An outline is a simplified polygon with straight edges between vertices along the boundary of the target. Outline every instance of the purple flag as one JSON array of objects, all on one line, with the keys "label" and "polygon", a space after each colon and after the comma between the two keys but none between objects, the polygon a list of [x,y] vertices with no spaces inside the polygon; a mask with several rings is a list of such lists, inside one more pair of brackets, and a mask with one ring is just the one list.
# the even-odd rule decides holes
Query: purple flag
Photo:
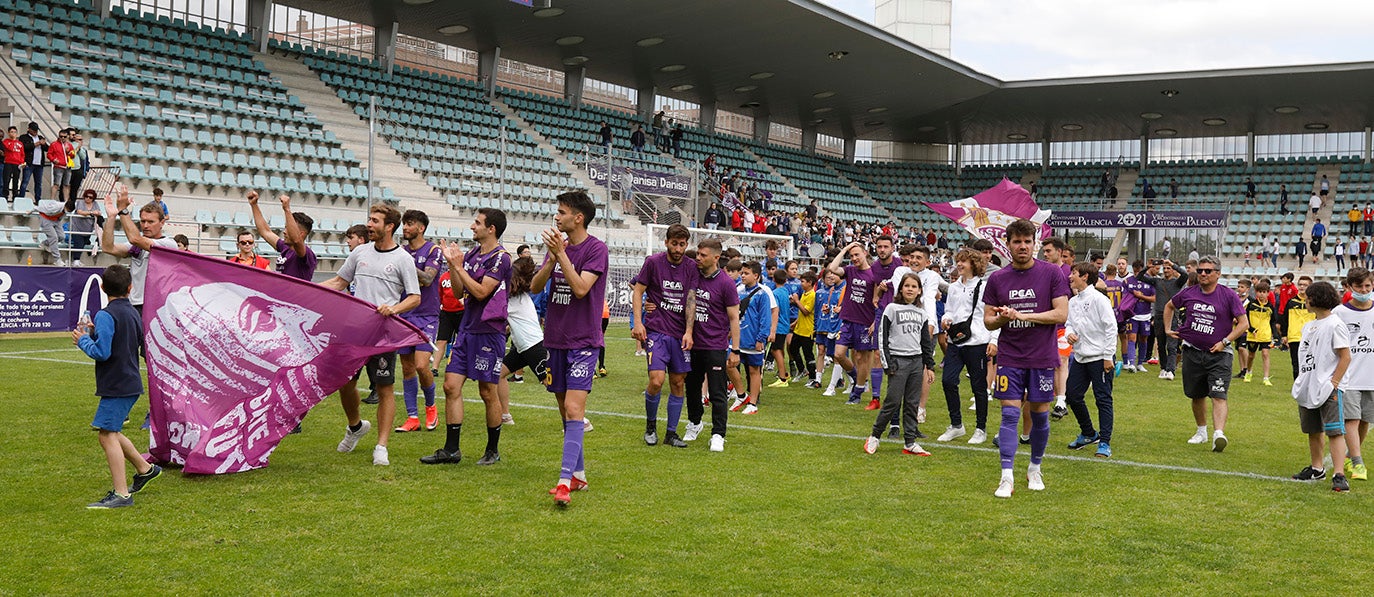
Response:
[{"label": "purple flag", "polygon": [[1005,242],[1005,227],[1018,219],[1024,218],[1040,225],[1040,240],[1049,236],[1052,230],[1046,223],[1051,215],[1050,211],[1040,209],[1028,191],[1004,177],[1001,182],[993,187],[970,197],[946,203],[923,202],[927,207],[955,221],[975,237],[989,240],[994,245],[994,250],[1005,259],[1010,259],[1010,254]]},{"label": "purple flag", "polygon": [[262,468],[281,438],[296,426],[309,409],[347,383],[369,356],[424,341],[421,331],[398,317],[384,317],[365,301],[295,278],[185,251],[154,248],[146,284],[143,311],[152,424],[150,450],[153,461],[182,465],[187,473],[217,474]]}]

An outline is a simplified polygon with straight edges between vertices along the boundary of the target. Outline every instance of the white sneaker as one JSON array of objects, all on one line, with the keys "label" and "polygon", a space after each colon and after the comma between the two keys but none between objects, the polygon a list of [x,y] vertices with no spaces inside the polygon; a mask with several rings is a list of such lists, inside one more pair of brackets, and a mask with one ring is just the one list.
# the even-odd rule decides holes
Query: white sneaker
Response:
[{"label": "white sneaker", "polygon": [[[502,415],[502,425],[514,425],[515,423],[513,419],[512,415],[507,413]],[[584,431],[585,429],[585,423],[584,425]]]},{"label": "white sneaker", "polygon": [[81,259],[75,259],[72,264],[73,266],[78,268],[85,267],[85,266]]},{"label": "white sneaker", "polygon": [[759,410],[756,405],[751,403],[746,406],[742,409],[741,414],[745,415],[749,415],[756,414]]},{"label": "white sneaker", "polygon": [[976,411],[976,396],[975,398],[971,398],[970,403],[970,407],[969,405],[968,410],[972,411]]},{"label": "white sneaker", "polygon": [[1135,370],[1140,373],[1148,373],[1148,370],[1145,365],[1141,364],[1142,365],[1137,365]]},{"label": "white sneaker", "polygon": [[981,429],[975,429],[975,430],[971,438],[968,442],[968,444],[981,444],[987,441],[987,437],[986,432]]},{"label": "white sneaker", "polygon": [[374,447],[373,456],[373,464],[377,466],[389,466],[389,458],[387,446],[378,445]]},{"label": "white sneaker", "polygon": [[880,442],[879,438],[871,436],[869,436],[865,441],[863,449],[866,454],[874,454],[879,446]]},{"label": "white sneaker", "polygon": [[739,408],[744,401],[746,397],[734,396],[728,410],[734,413]]},{"label": "white sneaker", "polygon": [[346,427],[346,432],[345,437],[341,440],[337,446],[337,451],[341,453],[348,453],[354,450],[359,440],[369,432],[371,425],[366,419],[360,422],[361,427],[356,432]]},{"label": "white sneaker", "polygon": [[1168,379],[1168,371],[1162,370],[1161,370],[1158,376],[1159,379]]},{"label": "white sneaker", "polygon": [[829,387],[823,391],[822,395],[826,397],[832,397],[836,395],[836,389],[833,387]]},{"label": "white sneaker", "polygon": [[1228,446],[1228,439],[1221,430],[1216,430],[1213,435],[1212,442],[1212,451],[1219,453],[1223,451]]},{"label": "white sneaker", "polygon": [[944,442],[950,441],[962,437],[966,434],[964,427],[962,425],[957,427],[953,426],[949,426],[946,431],[937,438],[937,441]]},{"label": "white sneaker", "polygon": [[699,435],[704,427],[704,421],[699,423],[693,424],[689,422],[686,428],[686,430],[682,439],[687,442],[694,441]]},{"label": "white sneaker", "polygon": [[724,436],[717,434],[712,434],[710,441],[710,451],[715,452],[723,452],[724,448],[725,440]]},{"label": "white sneaker", "polygon": [[67,264],[64,260],[58,259],[53,265],[57,267],[65,267],[68,265]]},{"label": "white sneaker", "polygon": [[1200,444],[1206,442],[1208,438],[1205,430],[1199,429],[1186,443],[1193,444]]},{"label": "white sneaker", "polygon": [[1033,491],[1043,491],[1045,487],[1041,470],[1028,470],[1027,476],[1028,488]]},{"label": "white sneaker", "polygon": [[592,423],[589,419],[584,417],[583,421],[584,425],[584,433],[593,431],[594,428]]},{"label": "white sneaker", "polygon": [[1014,486],[1014,479],[1012,475],[1008,474],[1004,474],[1000,481],[997,489],[994,494],[996,498],[1008,498],[1012,497]]},{"label": "white sneaker", "polygon": [[1168,380],[1175,380],[1175,373],[1171,371],[1166,371]]},{"label": "white sneaker", "polygon": [[917,418],[917,423],[922,424],[926,422],[926,407],[918,407]]}]

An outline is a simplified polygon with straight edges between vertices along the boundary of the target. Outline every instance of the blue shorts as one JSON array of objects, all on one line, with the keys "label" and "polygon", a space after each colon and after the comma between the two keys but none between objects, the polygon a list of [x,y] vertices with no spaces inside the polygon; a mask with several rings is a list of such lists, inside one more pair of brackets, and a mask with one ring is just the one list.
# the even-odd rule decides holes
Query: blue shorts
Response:
[{"label": "blue shorts", "polygon": [[765,355],[762,353],[753,354],[740,352],[740,359],[741,363],[748,367],[763,367],[765,360]]},{"label": "blue shorts", "polygon": [[691,371],[690,354],[681,349],[681,339],[655,332],[648,332],[645,346],[647,353],[649,371],[664,371],[674,374],[683,374]]},{"label": "blue shorts", "polygon": [[1054,368],[1022,368],[998,365],[996,369],[993,397],[999,400],[1025,400],[1036,403],[1046,403],[1054,401]]},{"label": "blue shorts", "polygon": [[835,343],[835,338],[829,333],[819,332],[814,335],[813,340],[816,346],[820,348],[820,353],[827,357],[832,356]]},{"label": "blue shorts", "polygon": [[438,315],[431,317],[416,318],[415,320],[406,320],[421,329],[428,342],[397,349],[397,354],[404,355],[410,354],[416,352],[423,352],[434,353],[434,348],[433,344],[436,338],[438,323]]},{"label": "blue shorts", "polygon": [[868,351],[876,350],[877,346],[874,335],[866,325],[850,322],[842,322],[839,336],[836,344],[845,346],[851,350]]},{"label": "blue shorts", "polygon": [[111,432],[120,432],[131,411],[132,407],[138,399],[139,395],[124,397],[101,397],[91,425],[94,429]]},{"label": "blue shorts", "polygon": [[599,348],[565,349],[548,348],[548,373],[550,380],[547,390],[552,393],[565,393],[569,391],[581,391],[590,392],[600,350]]},{"label": "blue shorts", "polygon": [[499,383],[501,366],[506,350],[505,336],[501,334],[478,334],[459,332],[453,342],[450,361],[444,372],[460,375],[481,383]]}]

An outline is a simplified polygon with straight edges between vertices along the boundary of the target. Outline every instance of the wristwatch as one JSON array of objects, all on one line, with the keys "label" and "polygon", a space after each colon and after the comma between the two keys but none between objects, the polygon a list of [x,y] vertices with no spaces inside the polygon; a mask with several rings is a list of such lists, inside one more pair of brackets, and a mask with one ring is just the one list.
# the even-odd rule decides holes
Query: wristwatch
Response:
[{"label": "wristwatch", "polygon": [[130,215],[130,211],[126,208],[121,210],[116,214],[119,216],[126,216]]}]

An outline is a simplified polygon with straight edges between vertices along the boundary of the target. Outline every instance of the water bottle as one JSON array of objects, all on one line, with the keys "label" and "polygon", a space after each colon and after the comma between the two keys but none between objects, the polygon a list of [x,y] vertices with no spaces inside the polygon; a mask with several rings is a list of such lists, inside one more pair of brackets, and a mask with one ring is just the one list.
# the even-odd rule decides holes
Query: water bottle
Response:
[{"label": "water bottle", "polygon": [[91,313],[89,309],[87,309],[82,311],[81,315],[77,324],[79,329],[89,330],[93,324]]}]

